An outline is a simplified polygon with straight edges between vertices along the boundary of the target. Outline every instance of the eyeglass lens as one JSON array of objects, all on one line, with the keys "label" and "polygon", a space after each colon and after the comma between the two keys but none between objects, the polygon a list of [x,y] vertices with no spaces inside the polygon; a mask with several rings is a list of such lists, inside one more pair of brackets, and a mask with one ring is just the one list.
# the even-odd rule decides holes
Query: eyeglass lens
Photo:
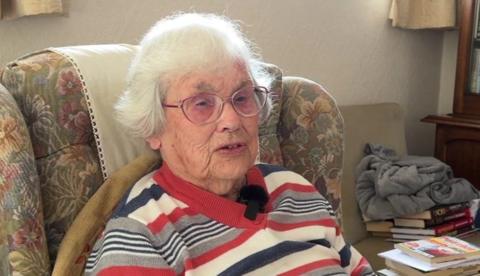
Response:
[{"label": "eyeglass lens", "polygon": [[[220,97],[218,95],[206,93],[202,93],[184,101],[182,108],[185,115],[191,121],[198,124],[211,122],[219,118],[222,109],[224,100]],[[254,116],[259,113],[259,112],[266,102],[267,92],[265,88],[261,87],[246,87],[237,91],[228,99],[226,101],[230,100],[234,108],[239,115],[246,117]]]}]

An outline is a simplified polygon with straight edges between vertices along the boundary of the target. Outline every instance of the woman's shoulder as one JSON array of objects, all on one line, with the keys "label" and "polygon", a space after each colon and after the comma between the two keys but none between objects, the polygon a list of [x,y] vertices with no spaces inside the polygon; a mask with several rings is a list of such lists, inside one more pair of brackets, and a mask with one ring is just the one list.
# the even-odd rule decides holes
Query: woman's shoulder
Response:
[{"label": "woman's shoulder", "polygon": [[281,172],[285,171],[289,172],[289,170],[282,166],[278,165],[271,164],[267,163],[256,163],[255,166],[257,168],[261,171],[264,176],[274,172]]},{"label": "woman's shoulder", "polygon": [[153,199],[157,200],[161,197],[164,192],[162,188],[156,183],[153,177],[155,171],[144,176],[135,183],[124,195],[113,214],[113,217],[127,217],[132,213],[144,207],[149,201]]},{"label": "woman's shoulder", "polygon": [[316,191],[316,190],[312,183],[299,174],[284,167],[277,165],[263,163],[259,163],[254,166],[259,170],[263,177],[266,185],[269,191],[273,191],[283,186],[283,187],[294,188],[307,191]]},{"label": "woman's shoulder", "polygon": [[278,177],[285,179],[295,179],[297,180],[299,184],[309,184],[311,183],[307,180],[301,175],[297,173],[282,166],[278,165],[271,164],[265,163],[258,163],[254,166],[260,171],[264,178],[280,178]]}]

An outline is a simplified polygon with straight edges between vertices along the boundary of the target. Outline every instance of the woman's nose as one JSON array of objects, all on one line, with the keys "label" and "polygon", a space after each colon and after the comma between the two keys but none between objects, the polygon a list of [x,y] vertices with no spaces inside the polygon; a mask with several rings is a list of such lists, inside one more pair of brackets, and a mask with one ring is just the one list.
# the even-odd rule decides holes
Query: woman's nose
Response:
[{"label": "woman's nose", "polygon": [[241,120],[240,116],[237,112],[233,106],[231,102],[228,101],[224,103],[223,109],[221,114],[217,125],[217,129],[220,131],[233,131],[237,130],[240,126],[241,124]]}]

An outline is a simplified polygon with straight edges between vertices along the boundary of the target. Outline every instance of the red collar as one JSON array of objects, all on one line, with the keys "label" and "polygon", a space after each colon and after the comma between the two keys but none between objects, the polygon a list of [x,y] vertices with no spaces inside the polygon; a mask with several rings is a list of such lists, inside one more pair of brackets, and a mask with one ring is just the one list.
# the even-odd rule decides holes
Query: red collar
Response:
[{"label": "red collar", "polygon": [[[243,215],[246,209],[246,205],[233,201],[202,189],[174,175],[165,162],[161,168],[155,173],[153,177],[156,182],[160,186],[171,196],[183,202],[195,211],[215,220],[230,226],[242,228],[265,228],[267,214],[271,207],[270,201],[267,205],[266,212],[258,214],[256,220],[252,221],[247,219]],[[260,170],[255,166],[247,170],[247,185],[258,185],[262,187],[267,191],[263,176]]]}]

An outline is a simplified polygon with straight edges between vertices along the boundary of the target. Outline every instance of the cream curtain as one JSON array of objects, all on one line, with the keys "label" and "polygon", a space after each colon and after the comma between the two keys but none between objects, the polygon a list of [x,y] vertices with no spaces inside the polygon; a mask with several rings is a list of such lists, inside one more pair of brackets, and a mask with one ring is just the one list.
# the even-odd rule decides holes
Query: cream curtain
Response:
[{"label": "cream curtain", "polygon": [[451,28],[456,26],[456,0],[392,0],[389,17],[392,21],[392,26],[410,29],[444,28]]},{"label": "cream curtain", "polygon": [[63,13],[63,9],[62,0],[0,0],[0,19],[11,19],[26,16],[44,14],[54,14]]}]

